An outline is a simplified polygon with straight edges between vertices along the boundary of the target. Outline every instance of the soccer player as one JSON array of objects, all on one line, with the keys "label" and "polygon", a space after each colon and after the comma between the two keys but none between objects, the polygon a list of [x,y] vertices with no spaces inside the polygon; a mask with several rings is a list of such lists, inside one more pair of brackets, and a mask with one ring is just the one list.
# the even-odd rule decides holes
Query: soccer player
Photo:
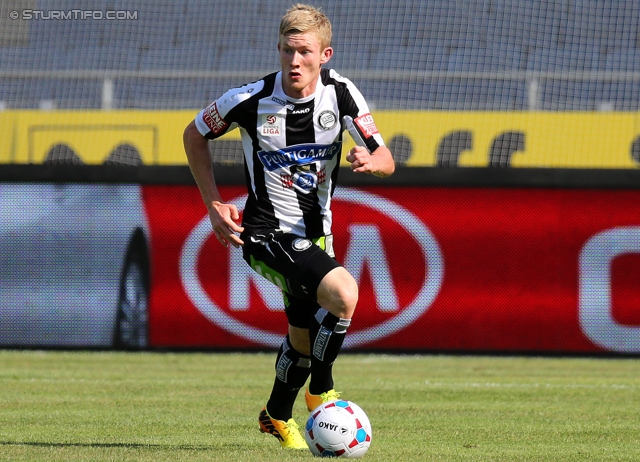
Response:
[{"label": "soccer player", "polygon": [[[310,377],[304,398],[310,411],[324,402],[337,399],[331,368],[339,353],[358,300],[358,286],[352,275],[335,260],[332,245],[331,197],[336,185],[342,145],[342,135],[346,128],[358,144],[345,155],[353,172],[385,177],[395,172],[394,160],[377,129],[364,99],[353,83],[332,70],[323,68],[333,55],[331,22],[322,12],[311,6],[299,4],[291,7],[281,19],[278,46],[281,70],[253,83],[229,90],[197,115],[184,131],[184,145],[190,168],[208,210],[214,234],[221,244],[242,248],[243,257],[254,270],[276,284],[283,291],[288,330],[276,358],[276,376],[270,396],[259,416],[260,430],[276,437],[284,448],[307,449],[306,444],[292,415],[293,406],[299,391]],[[216,186],[208,142],[237,127],[241,132],[248,197],[240,226],[237,207],[224,202]]]}]

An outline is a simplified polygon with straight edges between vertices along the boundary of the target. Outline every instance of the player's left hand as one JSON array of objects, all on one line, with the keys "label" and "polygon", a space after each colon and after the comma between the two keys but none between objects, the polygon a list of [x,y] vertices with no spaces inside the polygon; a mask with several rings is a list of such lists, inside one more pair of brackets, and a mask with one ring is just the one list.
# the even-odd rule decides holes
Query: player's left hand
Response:
[{"label": "player's left hand", "polygon": [[379,146],[372,154],[363,146],[357,145],[351,149],[345,159],[351,164],[351,168],[353,172],[372,174],[378,177],[386,177],[392,174],[395,170],[395,163],[392,154],[386,146]]},{"label": "player's left hand", "polygon": [[375,162],[373,158],[369,152],[365,147],[360,146],[356,146],[351,149],[345,159],[351,164],[351,169],[355,172],[372,173],[376,172]]}]

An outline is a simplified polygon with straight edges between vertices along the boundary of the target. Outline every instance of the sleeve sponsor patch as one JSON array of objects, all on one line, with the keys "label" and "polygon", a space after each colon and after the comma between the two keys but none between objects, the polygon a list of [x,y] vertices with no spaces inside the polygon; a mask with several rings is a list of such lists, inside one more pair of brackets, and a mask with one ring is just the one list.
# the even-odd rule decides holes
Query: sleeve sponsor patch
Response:
[{"label": "sleeve sponsor patch", "polygon": [[218,135],[224,132],[227,127],[228,127],[228,123],[220,116],[217,106],[215,101],[203,111],[203,119],[205,123],[214,135]]},{"label": "sleeve sponsor patch", "polygon": [[354,119],[354,121],[363,134],[365,138],[370,138],[375,135],[379,133],[372,116],[370,113],[367,113]]}]

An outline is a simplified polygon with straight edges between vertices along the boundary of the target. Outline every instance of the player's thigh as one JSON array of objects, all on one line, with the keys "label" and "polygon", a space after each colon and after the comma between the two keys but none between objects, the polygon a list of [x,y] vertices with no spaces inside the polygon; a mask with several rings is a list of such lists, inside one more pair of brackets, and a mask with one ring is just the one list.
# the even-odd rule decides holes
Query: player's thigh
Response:
[{"label": "player's thigh", "polygon": [[248,242],[243,248],[243,257],[254,270],[281,288],[284,292],[315,303],[319,285],[326,275],[340,265],[321,248],[307,239],[288,234],[277,234],[266,237],[260,243]]}]

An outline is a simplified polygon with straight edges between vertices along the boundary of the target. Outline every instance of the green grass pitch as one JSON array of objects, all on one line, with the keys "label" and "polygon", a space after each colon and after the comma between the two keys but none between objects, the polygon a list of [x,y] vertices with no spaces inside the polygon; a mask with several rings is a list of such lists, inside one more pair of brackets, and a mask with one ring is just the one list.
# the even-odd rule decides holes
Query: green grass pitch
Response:
[{"label": "green grass pitch", "polygon": [[[640,361],[636,359],[613,359],[462,356],[398,356],[343,353],[335,364],[336,388],[343,392],[343,396],[361,405],[369,415],[373,429],[373,443],[364,461],[625,461],[640,460]],[[315,460],[309,452],[284,452],[273,437],[259,433],[256,418],[268,395],[273,379],[274,353],[143,353],[32,351],[0,350],[0,461],[231,461],[235,462]],[[304,425],[307,413],[300,398],[293,413],[299,424]]]}]

